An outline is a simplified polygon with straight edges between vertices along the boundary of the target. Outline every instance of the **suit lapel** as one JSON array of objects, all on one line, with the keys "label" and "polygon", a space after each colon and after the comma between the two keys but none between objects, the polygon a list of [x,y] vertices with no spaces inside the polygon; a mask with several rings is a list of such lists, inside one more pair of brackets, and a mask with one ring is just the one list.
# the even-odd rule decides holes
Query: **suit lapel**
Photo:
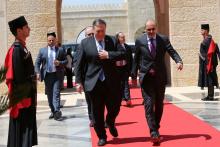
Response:
[{"label": "suit lapel", "polygon": [[46,63],[48,63],[48,47],[49,46],[45,47],[45,51]]},{"label": "suit lapel", "polygon": [[59,52],[59,48],[57,47],[55,47],[56,56],[55,57],[57,60]]},{"label": "suit lapel", "polygon": [[104,41],[105,43],[104,48],[107,52],[108,51],[108,47],[107,49],[109,41],[107,37],[105,37]]},{"label": "suit lapel", "polygon": [[161,48],[161,42],[160,44],[161,41],[158,35],[156,35],[156,58],[159,53]]},{"label": "suit lapel", "polygon": [[95,37],[94,36],[90,39],[92,40],[91,43],[91,49],[94,49],[94,54],[95,52],[98,56],[98,49],[96,43]]}]

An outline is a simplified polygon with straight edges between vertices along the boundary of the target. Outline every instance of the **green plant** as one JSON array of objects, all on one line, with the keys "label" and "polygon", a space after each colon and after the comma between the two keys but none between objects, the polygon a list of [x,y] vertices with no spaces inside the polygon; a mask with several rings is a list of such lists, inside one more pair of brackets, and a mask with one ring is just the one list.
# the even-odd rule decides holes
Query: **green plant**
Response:
[{"label": "green plant", "polygon": [[[9,105],[9,98],[7,93],[1,93],[0,96],[0,116],[2,114],[8,109]],[[1,67],[0,70],[0,83],[4,82],[6,77],[6,72],[7,70],[3,67]]]}]

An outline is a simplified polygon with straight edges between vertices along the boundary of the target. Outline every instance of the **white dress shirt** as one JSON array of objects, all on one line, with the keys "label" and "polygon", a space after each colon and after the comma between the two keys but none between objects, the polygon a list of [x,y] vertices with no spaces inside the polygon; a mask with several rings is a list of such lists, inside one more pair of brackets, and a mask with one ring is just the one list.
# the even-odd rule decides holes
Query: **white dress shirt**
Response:
[{"label": "white dress shirt", "polygon": [[[52,47],[48,46],[48,67],[47,72],[56,72],[56,67],[54,63],[54,62],[56,59],[56,55],[55,46]],[[52,71],[49,71],[49,67],[52,63]],[[51,53],[52,51],[52,55],[51,57]]]}]

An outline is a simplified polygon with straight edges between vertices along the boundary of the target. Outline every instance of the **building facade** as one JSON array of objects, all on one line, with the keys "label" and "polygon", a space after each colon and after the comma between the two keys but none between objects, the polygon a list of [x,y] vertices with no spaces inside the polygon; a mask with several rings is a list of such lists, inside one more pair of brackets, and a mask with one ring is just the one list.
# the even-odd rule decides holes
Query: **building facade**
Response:
[{"label": "building facade", "polygon": [[[184,63],[184,70],[181,72],[177,72],[175,63],[168,57],[166,59],[171,86],[186,86],[197,85],[198,71],[198,58],[199,46],[202,39],[200,32],[200,23],[209,23],[210,25],[211,33],[217,43],[220,43],[220,0],[125,0],[123,4],[114,9],[111,7],[103,7],[103,12],[100,13],[100,17],[106,19],[107,23],[112,25],[108,25],[108,33],[112,34],[118,31],[124,31],[129,41],[132,42],[136,36],[142,32],[144,24],[147,18],[155,18],[158,24],[159,32],[169,35],[172,43],[174,47],[179,53],[183,59]],[[62,0],[1,0],[0,3],[0,64],[3,64],[7,49],[13,40],[13,38],[8,28],[7,22],[12,19],[21,15],[24,15],[27,19],[31,28],[31,36],[29,37],[27,46],[31,51],[35,60],[36,55],[38,52],[39,48],[46,45],[46,33],[49,31],[57,31],[59,42],[65,42],[75,38],[74,33],[79,33],[84,26],[91,25],[92,20],[96,17],[97,12],[92,11],[90,7],[83,12],[79,10],[63,15],[65,11],[61,11]],[[218,67],[217,72],[220,77],[220,71]],[[70,21],[71,17],[75,20]],[[93,11],[97,9],[93,7]]]}]

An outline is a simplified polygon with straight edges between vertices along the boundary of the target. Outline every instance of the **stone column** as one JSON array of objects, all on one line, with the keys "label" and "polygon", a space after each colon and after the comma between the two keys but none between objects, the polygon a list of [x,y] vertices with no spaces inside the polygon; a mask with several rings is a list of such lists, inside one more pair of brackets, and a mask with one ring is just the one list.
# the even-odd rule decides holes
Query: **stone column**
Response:
[{"label": "stone column", "polygon": [[7,28],[6,15],[6,0],[1,0],[0,5],[0,25],[1,23],[0,32],[0,66],[3,65],[5,57],[7,50],[7,30],[6,32]]},{"label": "stone column", "polygon": [[57,25],[57,38],[59,43],[62,43],[62,33],[61,18],[61,12],[62,4],[62,0],[57,0],[56,3],[56,11]]}]

